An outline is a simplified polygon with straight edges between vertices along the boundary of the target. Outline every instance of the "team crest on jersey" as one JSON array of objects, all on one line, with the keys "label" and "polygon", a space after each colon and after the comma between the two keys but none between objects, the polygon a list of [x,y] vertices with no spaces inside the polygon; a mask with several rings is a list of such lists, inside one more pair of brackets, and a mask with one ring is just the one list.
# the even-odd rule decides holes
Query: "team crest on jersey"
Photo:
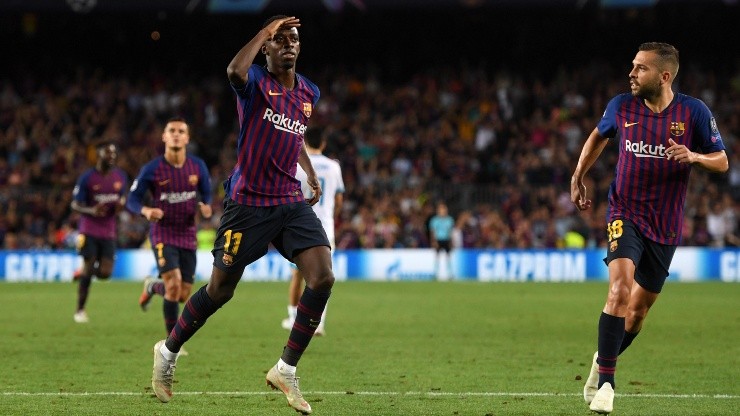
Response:
[{"label": "team crest on jersey", "polygon": [[118,181],[115,181],[113,185],[115,191],[120,191],[122,187],[122,182]]},{"label": "team crest on jersey", "polygon": [[311,103],[305,103],[304,101],[303,106],[303,112],[306,117],[310,118],[310,117],[312,113],[312,107]]},{"label": "team crest on jersey", "polygon": [[672,121],[670,127],[670,129],[671,135],[676,136],[682,136],[685,132],[685,123],[683,122]]},{"label": "team crest on jersey", "polygon": [[233,263],[233,256],[227,253],[224,253],[222,260],[225,266],[231,266]]},{"label": "team crest on jersey", "polygon": [[197,185],[198,181],[198,175],[189,175],[188,181],[191,186],[193,186]]},{"label": "team crest on jersey", "polygon": [[614,252],[617,250],[618,246],[618,242],[617,240],[613,240],[610,244],[609,250],[611,251],[609,252]]}]

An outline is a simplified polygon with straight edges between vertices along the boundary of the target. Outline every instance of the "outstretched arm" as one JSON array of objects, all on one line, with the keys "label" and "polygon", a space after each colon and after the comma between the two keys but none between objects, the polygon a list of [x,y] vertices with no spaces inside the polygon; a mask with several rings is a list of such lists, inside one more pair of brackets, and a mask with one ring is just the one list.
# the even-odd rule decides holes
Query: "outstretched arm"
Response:
[{"label": "outstretched arm", "polygon": [[583,180],[585,175],[599,157],[606,145],[608,138],[602,136],[596,127],[589,136],[585,143],[579,158],[577,166],[571,180],[571,200],[579,210],[587,210],[591,205],[592,201],[587,198],[586,188]]}]

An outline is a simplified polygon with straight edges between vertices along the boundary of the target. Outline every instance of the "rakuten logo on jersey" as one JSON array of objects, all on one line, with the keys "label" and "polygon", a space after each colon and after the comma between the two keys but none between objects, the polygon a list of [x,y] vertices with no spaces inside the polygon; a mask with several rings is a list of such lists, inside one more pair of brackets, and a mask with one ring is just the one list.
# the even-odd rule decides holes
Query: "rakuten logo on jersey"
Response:
[{"label": "rakuten logo on jersey", "polygon": [[265,112],[263,116],[263,120],[267,120],[271,122],[276,129],[284,131],[290,133],[303,135],[308,127],[299,121],[290,119],[284,114],[275,114],[272,110],[268,108]]},{"label": "rakuten logo on jersey", "polygon": [[654,158],[666,158],[666,153],[665,151],[666,147],[662,144],[656,146],[648,144],[642,141],[634,143],[628,140],[625,140],[625,150],[628,152],[632,152],[636,157],[641,158],[645,157]]},{"label": "rakuten logo on jersey", "polygon": [[98,203],[103,204],[109,203],[116,202],[120,199],[120,195],[118,194],[112,193],[114,194],[101,194],[95,195],[93,199]]},{"label": "rakuten logo on jersey", "polygon": [[161,193],[159,200],[161,201],[165,201],[171,204],[175,204],[185,202],[195,198],[197,193],[194,191],[185,191],[181,192]]}]

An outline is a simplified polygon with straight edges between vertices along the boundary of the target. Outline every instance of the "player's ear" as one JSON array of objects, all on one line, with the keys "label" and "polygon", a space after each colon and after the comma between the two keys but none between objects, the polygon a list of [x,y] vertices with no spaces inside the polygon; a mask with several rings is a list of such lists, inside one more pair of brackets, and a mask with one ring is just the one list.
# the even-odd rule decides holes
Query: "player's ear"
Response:
[{"label": "player's ear", "polygon": [[261,52],[262,54],[267,55],[267,48],[265,44],[264,43],[261,47]]}]

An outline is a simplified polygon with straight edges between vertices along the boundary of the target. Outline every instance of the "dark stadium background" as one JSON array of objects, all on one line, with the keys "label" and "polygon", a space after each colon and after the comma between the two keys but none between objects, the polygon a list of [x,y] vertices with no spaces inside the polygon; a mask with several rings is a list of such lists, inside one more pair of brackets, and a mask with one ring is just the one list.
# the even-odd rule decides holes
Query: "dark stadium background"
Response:
[{"label": "dark stadium background", "polygon": [[[315,67],[330,65],[364,65],[371,62],[387,76],[400,77],[434,64],[484,63],[492,68],[505,67],[537,72],[546,77],[557,63],[579,64],[598,57],[625,63],[641,41],[664,40],[678,45],[685,61],[721,71],[738,64],[737,23],[740,19],[740,9],[736,0],[598,0],[335,0],[267,1],[264,8],[254,13],[214,12],[208,9],[209,0],[96,0],[91,12],[74,13],[68,4],[87,0],[4,0],[0,5],[0,33],[4,58],[0,64],[4,70],[25,65],[43,66],[55,71],[83,62],[99,65],[108,71],[129,73],[144,70],[151,65],[169,66],[175,63],[193,72],[224,68],[237,49],[252,36],[264,19],[272,14],[289,13],[301,17],[303,50],[298,69],[306,72]],[[160,31],[160,41],[153,41],[150,36],[153,31]],[[330,10],[324,3],[338,4],[337,10]],[[240,0],[220,0],[224,3],[238,4]]]}]

